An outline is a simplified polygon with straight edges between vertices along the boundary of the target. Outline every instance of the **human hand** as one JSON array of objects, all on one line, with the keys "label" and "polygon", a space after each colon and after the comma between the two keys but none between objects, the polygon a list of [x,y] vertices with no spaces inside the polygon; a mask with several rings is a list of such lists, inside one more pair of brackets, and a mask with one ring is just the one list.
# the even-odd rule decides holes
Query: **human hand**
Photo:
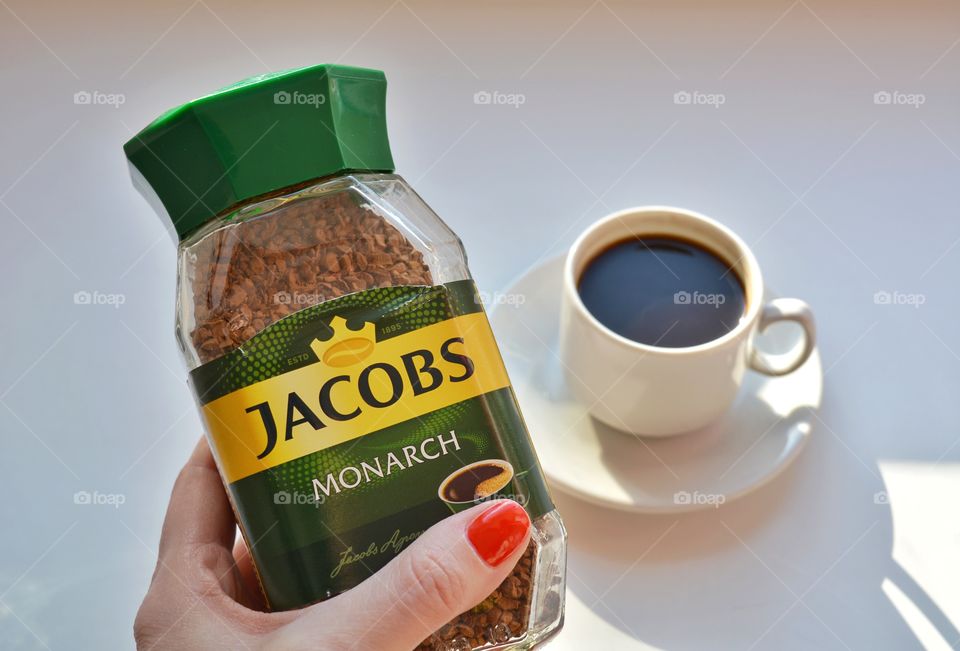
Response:
[{"label": "human hand", "polygon": [[409,651],[450,620],[485,599],[506,578],[528,545],[530,522],[526,512],[515,502],[504,500],[478,506],[447,518],[431,528],[384,568],[352,590],[324,602],[295,611],[266,613],[249,553],[241,539],[235,543],[235,520],[206,440],[201,440],[175,483],[161,536],[157,567],[133,627],[138,651],[249,649],[253,651],[345,650]]}]

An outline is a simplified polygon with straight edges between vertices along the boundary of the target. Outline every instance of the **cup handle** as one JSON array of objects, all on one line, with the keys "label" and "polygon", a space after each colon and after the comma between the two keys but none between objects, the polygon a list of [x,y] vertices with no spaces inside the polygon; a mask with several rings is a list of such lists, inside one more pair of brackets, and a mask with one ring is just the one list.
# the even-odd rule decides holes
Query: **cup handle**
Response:
[{"label": "cup handle", "polygon": [[776,298],[764,305],[759,319],[758,332],[762,332],[772,324],[783,321],[791,321],[800,325],[804,330],[803,341],[788,352],[776,354],[763,352],[754,345],[749,360],[749,366],[755,371],[772,376],[780,376],[788,374],[800,367],[809,357],[814,348],[816,327],[812,311],[804,301],[791,298]]}]

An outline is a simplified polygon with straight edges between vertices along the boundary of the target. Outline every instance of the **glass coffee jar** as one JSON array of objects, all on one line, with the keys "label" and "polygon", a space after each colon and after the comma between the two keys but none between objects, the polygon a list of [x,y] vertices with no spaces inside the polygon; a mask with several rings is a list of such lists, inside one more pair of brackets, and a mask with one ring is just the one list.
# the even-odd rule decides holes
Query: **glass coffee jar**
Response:
[{"label": "glass coffee jar", "polygon": [[[136,185],[172,225],[179,243],[176,331],[208,437],[241,531],[251,552],[266,601],[274,611],[299,608],[347,591],[379,569],[434,522],[479,502],[508,497],[524,505],[534,523],[530,546],[508,578],[485,600],[426,639],[419,648],[442,650],[531,648],[561,627],[564,595],[565,531],[552,503],[458,238],[394,170],[384,119],[386,80],[380,71],[323,65],[249,79],[165,113],[124,145]],[[343,562],[355,550],[364,550],[362,562]]]}]

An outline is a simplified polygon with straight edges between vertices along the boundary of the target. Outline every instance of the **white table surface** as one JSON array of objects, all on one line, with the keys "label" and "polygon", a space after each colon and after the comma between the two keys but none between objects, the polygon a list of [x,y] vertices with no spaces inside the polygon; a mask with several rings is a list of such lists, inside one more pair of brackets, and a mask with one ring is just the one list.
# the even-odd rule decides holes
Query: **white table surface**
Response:
[{"label": "white table surface", "polygon": [[[453,3],[402,0],[365,3],[231,3],[221,0],[145,3],[0,0],[0,220],[1,306],[0,420],[4,449],[0,457],[0,647],[30,649],[130,649],[132,619],[152,571],[161,518],[174,476],[201,430],[172,332],[175,252],[159,222],[129,184],[121,144],[165,108],[252,74],[332,60],[385,69],[390,80],[389,121],[397,167],[464,239],[480,287],[493,292],[540,258],[562,251],[587,223],[615,209],[638,204],[675,204],[704,212],[729,224],[754,247],[771,287],[808,300],[817,312],[826,378],[823,405],[810,444],[793,468],[761,492],[717,510],[679,517],[627,516],[555,496],[570,532],[568,617],[552,649],[945,649],[960,642],[959,328],[960,224],[958,217],[960,8],[945,2],[650,2],[597,1]],[[73,504],[77,490],[123,496],[120,507]],[[74,304],[79,290],[123,296],[120,307]],[[120,106],[74,103],[75,92],[123,94]],[[522,94],[523,104],[474,104],[475,92]],[[874,294],[883,291],[922,298],[920,306],[876,304]],[[674,103],[677,92],[722,95],[722,105]],[[888,104],[874,102],[877,92],[900,93]]]}]

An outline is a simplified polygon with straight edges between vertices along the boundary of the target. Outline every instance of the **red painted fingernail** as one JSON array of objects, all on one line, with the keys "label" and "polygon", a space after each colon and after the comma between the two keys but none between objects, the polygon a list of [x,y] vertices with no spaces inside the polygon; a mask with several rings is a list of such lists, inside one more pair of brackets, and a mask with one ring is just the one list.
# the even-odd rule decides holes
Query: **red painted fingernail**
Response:
[{"label": "red painted fingernail", "polygon": [[530,526],[530,520],[525,510],[517,503],[511,500],[504,500],[479,514],[470,524],[467,529],[467,537],[481,558],[490,566],[497,566],[510,556],[524,540]]}]

